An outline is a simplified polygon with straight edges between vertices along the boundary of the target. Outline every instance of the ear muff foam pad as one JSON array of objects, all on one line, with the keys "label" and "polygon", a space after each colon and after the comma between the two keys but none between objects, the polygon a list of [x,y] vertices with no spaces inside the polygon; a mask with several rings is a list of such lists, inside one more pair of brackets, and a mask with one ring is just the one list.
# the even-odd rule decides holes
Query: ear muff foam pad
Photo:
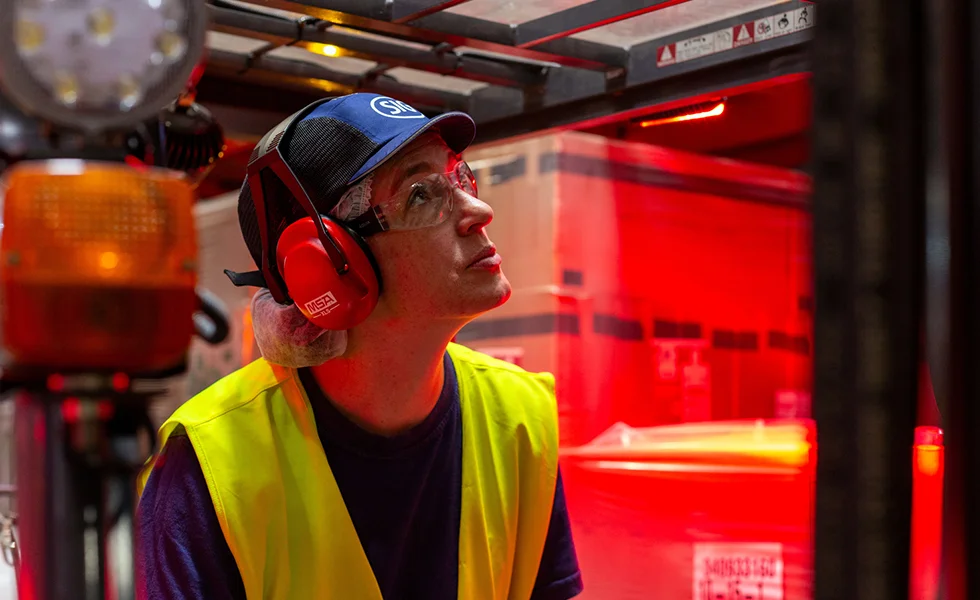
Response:
[{"label": "ear muff foam pad", "polygon": [[290,224],[281,235],[277,247],[278,267],[291,297],[307,319],[319,327],[330,330],[348,330],[363,322],[373,311],[377,304],[379,295],[379,280],[374,262],[356,237],[340,224],[326,217],[322,218],[327,232],[343,250],[349,261],[349,270],[343,274],[338,273],[319,239],[314,221],[307,217]]}]

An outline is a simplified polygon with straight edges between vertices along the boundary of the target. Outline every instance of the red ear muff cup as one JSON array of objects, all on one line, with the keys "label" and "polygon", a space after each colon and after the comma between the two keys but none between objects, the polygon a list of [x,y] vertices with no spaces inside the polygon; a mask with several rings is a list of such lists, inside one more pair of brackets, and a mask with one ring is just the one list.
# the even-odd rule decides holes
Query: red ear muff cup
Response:
[{"label": "red ear muff cup", "polygon": [[344,274],[339,274],[320,242],[314,221],[308,216],[289,225],[279,238],[276,255],[278,266],[289,295],[306,318],[319,327],[331,330],[348,330],[363,322],[376,307],[379,295],[379,280],[374,264],[366,250],[346,228],[330,219],[322,218],[327,232],[343,250],[349,262],[349,270]]}]

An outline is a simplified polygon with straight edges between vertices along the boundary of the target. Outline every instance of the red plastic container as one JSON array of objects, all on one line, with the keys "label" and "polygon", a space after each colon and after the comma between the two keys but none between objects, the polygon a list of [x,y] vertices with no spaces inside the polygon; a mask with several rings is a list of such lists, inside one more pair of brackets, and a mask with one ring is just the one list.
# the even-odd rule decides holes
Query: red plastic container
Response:
[{"label": "red plastic container", "polygon": [[[634,429],[619,423],[587,445],[562,451],[562,470],[573,533],[586,586],[584,599],[619,600],[810,600],[812,596],[812,542],[816,460],[815,425],[809,420],[756,420],[690,424]],[[910,558],[910,599],[933,600],[938,589],[941,549],[943,456],[942,431],[934,427],[919,427],[912,454],[913,486],[912,552]]]}]

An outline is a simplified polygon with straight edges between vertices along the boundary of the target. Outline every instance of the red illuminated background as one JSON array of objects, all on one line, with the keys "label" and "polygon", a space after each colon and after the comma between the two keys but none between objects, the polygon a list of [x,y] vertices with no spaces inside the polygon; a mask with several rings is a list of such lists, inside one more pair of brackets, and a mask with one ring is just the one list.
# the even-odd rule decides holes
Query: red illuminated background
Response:
[{"label": "red illuminated background", "polygon": [[[773,420],[772,391],[780,386],[809,389],[809,352],[743,354],[709,348],[704,358],[712,366],[713,423],[689,423],[667,408],[673,390],[654,381],[650,345],[616,341],[598,349],[596,339],[585,334],[528,341],[528,352],[552,353],[556,364],[575,365],[557,380],[567,413],[563,418],[563,474],[589,599],[657,598],[661,600],[809,599],[816,433],[810,420]],[[642,276],[651,265],[641,251],[622,251],[613,263],[591,264],[577,229],[554,235],[556,250],[547,267],[529,275],[509,262],[508,273],[530,285],[563,285],[563,271],[580,272],[593,291],[616,281],[627,293],[597,302],[601,310],[643,323],[644,337],[654,337],[657,321],[702,323],[699,336],[709,340],[715,328],[758,330],[758,346],[766,347],[765,331],[781,320],[783,330],[799,335],[813,317],[807,246],[808,211],[710,201],[711,221],[723,232],[696,245],[677,223],[698,219],[706,205],[688,206],[678,197],[673,225],[659,225],[660,253],[677,252],[683,258],[657,261],[658,282]],[[806,76],[792,76],[579,125],[578,130],[610,139],[739,160],[778,168],[804,170],[809,159],[810,87]],[[922,427],[909,463],[915,475],[913,534],[912,599],[934,597],[938,576],[943,463],[942,434],[934,427]],[[775,597],[747,590],[700,593],[693,563],[695,544],[727,543],[750,544],[762,541],[781,544],[782,584]],[[200,187],[203,199],[237,189],[255,138],[238,134],[235,119],[255,120],[253,114],[212,107],[232,137],[226,156]],[[503,315],[582,312],[577,299],[517,294]],[[627,208],[636,189],[572,175],[558,185],[573,186],[579,197],[601,196]],[[635,250],[651,237],[651,216],[634,207],[632,216],[616,217],[617,240]],[[598,414],[585,398],[590,377],[604,388],[609,399]],[[690,274],[711,272],[716,290],[746,290],[750,293],[698,293],[699,280]],[[935,402],[925,387],[921,424],[936,424]],[[553,213],[556,221],[581,208],[572,201]],[[671,120],[697,111],[717,113],[702,119]],[[618,420],[640,429],[607,429]],[[632,152],[613,149],[576,150],[605,154]],[[685,247],[668,249],[663,240],[672,240]],[[677,358],[682,365],[690,362],[690,351]],[[264,116],[272,127],[280,116]],[[630,370],[632,377],[613,376]],[[787,256],[801,257],[798,265]]]}]

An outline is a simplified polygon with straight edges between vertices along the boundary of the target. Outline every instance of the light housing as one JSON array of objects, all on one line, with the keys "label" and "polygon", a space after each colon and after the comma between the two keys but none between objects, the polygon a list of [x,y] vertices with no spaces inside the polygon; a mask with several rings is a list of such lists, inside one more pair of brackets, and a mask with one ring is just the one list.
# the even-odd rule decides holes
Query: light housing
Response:
[{"label": "light housing", "polygon": [[0,243],[0,285],[2,289],[2,335],[7,364],[68,369],[149,372],[181,365],[193,333],[193,315],[197,308],[197,245],[193,214],[194,191],[176,172],[159,169],[135,169],[122,164],[62,159],[19,163],[7,170],[2,181],[4,227]]},{"label": "light housing", "polygon": [[4,92],[25,111],[59,125],[90,131],[101,131],[132,126],[155,114],[182,91],[203,54],[207,24],[206,4],[199,0],[0,0],[0,81]]}]

